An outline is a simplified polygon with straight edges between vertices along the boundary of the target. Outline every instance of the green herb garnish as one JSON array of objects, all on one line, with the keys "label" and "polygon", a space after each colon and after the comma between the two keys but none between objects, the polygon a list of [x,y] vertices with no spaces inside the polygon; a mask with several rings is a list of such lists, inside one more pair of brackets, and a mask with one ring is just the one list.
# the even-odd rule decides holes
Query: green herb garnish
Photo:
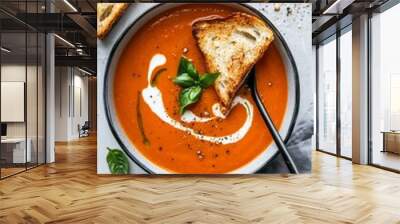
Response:
[{"label": "green herb garnish", "polygon": [[184,57],[181,57],[180,60],[178,69],[178,73],[177,76],[179,76],[183,74],[184,73],[186,73],[191,76],[194,80],[198,80],[199,79],[199,75],[197,71],[192,62],[188,59]]},{"label": "green herb garnish", "polygon": [[194,85],[195,84],[195,80],[193,80],[193,79],[188,73],[184,73],[179,76],[178,76],[174,79],[174,83],[177,84],[182,87],[190,87]]},{"label": "green herb garnish", "polygon": [[218,78],[219,74],[220,73],[205,73],[202,77],[201,75],[200,82],[200,86],[203,88],[207,88],[212,85],[217,78]]},{"label": "green herb garnish", "polygon": [[202,88],[199,86],[195,85],[190,87],[189,87],[182,90],[180,93],[179,101],[180,105],[180,113],[183,114],[186,109],[186,107],[197,102],[200,98],[202,93]]},{"label": "green herb garnish", "polygon": [[128,159],[124,153],[121,150],[117,149],[111,149],[107,147],[108,151],[108,153],[106,159],[111,173],[114,174],[128,174],[129,172],[129,164]]},{"label": "green herb garnish", "polygon": [[200,76],[192,62],[188,59],[184,57],[181,57],[178,68],[178,73],[174,80],[173,79],[174,83],[184,88],[180,91],[179,100],[180,108],[179,110],[180,114],[183,114],[188,106],[194,104],[199,101],[202,94],[202,90],[207,88],[212,85],[219,75],[219,73],[206,73]]}]

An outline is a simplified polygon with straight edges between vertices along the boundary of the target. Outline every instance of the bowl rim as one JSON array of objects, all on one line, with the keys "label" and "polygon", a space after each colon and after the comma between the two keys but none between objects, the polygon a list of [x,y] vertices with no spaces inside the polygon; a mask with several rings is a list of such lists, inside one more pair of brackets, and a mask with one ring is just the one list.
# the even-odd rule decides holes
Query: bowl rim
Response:
[{"label": "bowl rim", "polygon": [[[110,110],[110,103],[108,97],[109,87],[109,83],[108,81],[111,64],[115,56],[115,54],[119,46],[131,29],[145,16],[151,13],[156,9],[167,4],[165,3],[160,3],[147,9],[142,13],[130,24],[125,28],[113,44],[109,54],[104,72],[103,85],[103,101],[107,122],[113,136],[119,145],[132,161],[142,169],[149,174],[158,174],[150,169],[135,157],[125,145],[121,139],[112,120],[112,114]],[[300,91],[299,76],[297,66],[288,44],[279,31],[267,17],[256,8],[247,4],[241,3],[222,3],[229,5],[238,5],[247,9],[262,19],[273,31],[275,36],[279,39],[288,58],[293,71],[293,78],[295,90],[294,91],[295,98],[294,103],[293,114],[287,130],[286,136],[283,140],[285,144],[289,141],[295,126],[299,112],[300,96]],[[258,169],[253,173],[256,173],[271,161],[279,154],[279,150],[276,150],[274,154]],[[177,6],[187,4],[191,4],[189,3],[171,3]],[[178,173],[171,173],[167,175],[183,175]],[[195,174],[198,175],[220,175],[218,174]],[[273,140],[270,144],[274,144]]]}]

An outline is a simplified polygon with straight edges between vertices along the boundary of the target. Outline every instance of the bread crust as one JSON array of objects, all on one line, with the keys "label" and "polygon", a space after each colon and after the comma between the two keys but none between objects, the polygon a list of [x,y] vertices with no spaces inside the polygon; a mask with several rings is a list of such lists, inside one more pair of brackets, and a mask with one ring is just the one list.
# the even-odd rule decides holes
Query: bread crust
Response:
[{"label": "bread crust", "polygon": [[[196,21],[192,26],[192,32],[205,59],[206,65],[208,72],[220,72],[220,75],[214,83],[214,87],[219,98],[223,106],[228,110],[235,95],[242,85],[249,71],[263,55],[274,38],[272,30],[261,20],[254,16],[244,13],[233,13],[232,15],[224,18],[218,18],[207,20]],[[237,40],[244,42],[235,45],[232,41]],[[237,34],[238,38],[231,38]],[[223,60],[223,65],[220,61]],[[225,58],[225,60],[219,58]]]},{"label": "bread crust", "polygon": [[97,37],[101,39],[103,39],[108,33],[112,28],[114,23],[118,20],[129,5],[128,3],[98,3],[97,6]]}]

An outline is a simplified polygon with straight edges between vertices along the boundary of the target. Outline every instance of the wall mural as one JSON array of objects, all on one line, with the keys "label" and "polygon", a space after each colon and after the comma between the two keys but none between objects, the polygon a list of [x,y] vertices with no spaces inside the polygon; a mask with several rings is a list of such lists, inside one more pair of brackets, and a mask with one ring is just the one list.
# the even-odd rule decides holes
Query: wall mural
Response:
[{"label": "wall mural", "polygon": [[311,172],[311,137],[313,133],[313,110],[311,54],[311,4],[301,3],[282,4],[278,3],[230,3],[216,4],[98,3],[98,10],[98,170],[98,174],[213,174],[296,173]]}]

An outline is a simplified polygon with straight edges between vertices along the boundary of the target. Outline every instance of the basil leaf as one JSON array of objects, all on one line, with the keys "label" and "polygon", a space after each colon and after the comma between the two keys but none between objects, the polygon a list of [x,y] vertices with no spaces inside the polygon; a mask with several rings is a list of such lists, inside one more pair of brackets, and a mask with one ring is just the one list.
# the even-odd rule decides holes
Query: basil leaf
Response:
[{"label": "basil leaf", "polygon": [[201,76],[200,80],[200,84],[202,88],[207,88],[213,84],[216,79],[217,79],[220,74],[220,73],[216,72],[218,73],[207,73],[202,76]]},{"label": "basil leaf", "polygon": [[180,114],[183,114],[184,110],[185,112],[185,107],[191,104],[191,99],[190,101],[189,96],[190,88],[185,88],[187,89],[183,89],[180,93],[179,99],[180,107]]},{"label": "basil leaf", "polygon": [[180,60],[178,68],[177,76],[181,76],[180,75],[187,72],[187,66],[190,62],[187,58],[183,57],[181,57]]},{"label": "basil leaf", "polygon": [[128,160],[126,156],[122,151],[117,149],[113,149],[107,148],[108,149],[108,153],[106,159],[111,173],[114,174],[128,174],[129,172],[129,164]]},{"label": "basil leaf", "polygon": [[189,93],[189,99],[193,101],[197,101],[196,102],[200,99],[202,91],[202,88],[199,86],[195,86],[192,88],[191,89]]},{"label": "basil leaf", "polygon": [[186,72],[195,80],[199,80],[199,78],[200,78],[198,73],[192,62],[190,62],[187,64],[187,68]]},{"label": "basil leaf", "polygon": [[191,76],[190,77],[188,73],[184,73],[179,76],[178,76],[174,79],[174,83],[182,87],[188,87],[193,86],[195,82]]},{"label": "basil leaf", "polygon": [[195,103],[200,99],[202,92],[202,88],[199,86],[193,86],[182,90],[180,94],[179,103],[180,101],[180,114],[183,114],[188,106]]},{"label": "basil leaf", "polygon": [[195,80],[199,80],[199,75],[195,67],[192,62],[187,59],[188,58],[182,57],[181,56],[178,68],[178,72],[177,76],[181,76],[182,74],[186,73]]}]

